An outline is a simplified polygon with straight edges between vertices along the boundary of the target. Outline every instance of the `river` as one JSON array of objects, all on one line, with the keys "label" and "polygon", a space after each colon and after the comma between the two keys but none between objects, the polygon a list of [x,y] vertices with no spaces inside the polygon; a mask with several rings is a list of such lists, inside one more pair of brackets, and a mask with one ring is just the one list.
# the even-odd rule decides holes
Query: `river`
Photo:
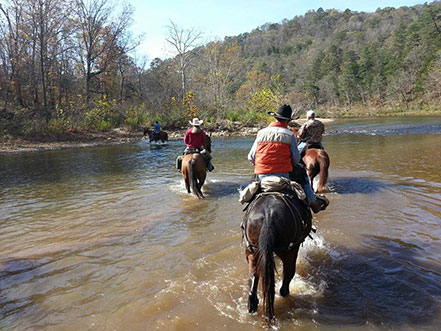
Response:
[{"label": "river", "polygon": [[[161,147],[151,147],[144,141],[124,145],[16,154],[0,155],[0,330],[258,330],[262,328],[260,314],[247,314],[247,269],[239,226],[243,216],[242,207],[238,202],[238,190],[250,181],[252,169],[246,158],[254,138],[213,139],[213,163],[215,167],[203,189],[207,200],[199,200],[186,193],[180,173],[174,168],[174,158],[183,150],[183,143],[175,141]],[[328,209],[316,215],[313,222],[318,231],[301,246],[296,275],[291,284],[291,296],[283,298],[276,295],[276,329],[283,330],[381,330],[387,329],[439,330],[441,321],[441,117],[341,120],[328,124],[324,144],[331,158],[328,198],[330,202]]]}]

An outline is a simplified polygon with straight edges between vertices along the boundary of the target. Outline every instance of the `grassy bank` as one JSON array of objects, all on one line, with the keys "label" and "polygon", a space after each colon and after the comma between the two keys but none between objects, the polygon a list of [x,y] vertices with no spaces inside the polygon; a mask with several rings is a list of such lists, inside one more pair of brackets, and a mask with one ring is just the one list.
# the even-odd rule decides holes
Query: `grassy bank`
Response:
[{"label": "grassy bank", "polygon": [[371,117],[414,116],[441,116],[441,104],[437,105],[423,105],[416,103],[415,104],[405,105],[398,105],[375,107],[364,107],[360,106],[346,107],[318,107],[316,113],[317,111],[318,116],[328,118],[367,118]]},{"label": "grassy bank", "polygon": [[[3,121],[3,127],[0,133],[0,152],[36,151],[40,150],[123,143],[142,139],[144,126],[153,126],[153,122],[144,119],[144,125],[140,119],[135,123],[111,126],[98,130],[94,123],[90,123],[87,127],[74,125],[67,123],[54,127],[54,122],[48,126],[41,122],[31,122],[32,128],[19,128],[18,134],[11,133],[4,125],[8,123]],[[416,102],[408,105],[399,104],[376,107],[365,107],[361,106],[345,107],[328,107],[322,106],[316,108],[317,116],[324,119],[411,116],[441,116],[441,105],[429,105]],[[263,127],[273,119],[269,116],[263,113],[258,116],[253,115],[258,121],[224,120],[207,119],[204,124],[204,128],[218,137],[233,135],[254,134],[257,128]],[[161,123],[164,130],[168,131],[170,140],[181,139],[188,123],[182,121],[178,124],[165,122]],[[241,111],[245,118],[249,119],[252,115],[250,111]],[[300,120],[304,119],[304,112],[299,112]]]}]

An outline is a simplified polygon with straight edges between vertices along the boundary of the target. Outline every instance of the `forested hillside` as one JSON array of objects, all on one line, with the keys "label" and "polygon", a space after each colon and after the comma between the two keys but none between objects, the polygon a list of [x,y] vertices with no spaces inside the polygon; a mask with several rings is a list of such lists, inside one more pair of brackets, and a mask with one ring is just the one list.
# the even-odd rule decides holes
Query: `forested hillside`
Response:
[{"label": "forested hillside", "polygon": [[23,134],[42,133],[56,135],[69,130],[108,130],[113,127],[125,125],[137,128],[158,120],[167,127],[181,126],[192,116],[200,116],[210,123],[224,124],[229,120],[250,124],[265,120],[267,111],[272,110],[282,103],[289,103],[300,112],[313,107],[323,116],[357,116],[418,111],[428,113],[441,112],[441,1],[410,7],[379,9],[373,13],[316,9],[300,16],[277,23],[267,23],[251,31],[193,48],[201,38],[202,32],[180,28],[171,22],[169,43],[176,51],[176,58],[156,59],[147,65],[130,56],[138,41],[130,33],[132,9],[126,6],[116,13],[107,0],[10,0],[0,6],[0,134]]}]

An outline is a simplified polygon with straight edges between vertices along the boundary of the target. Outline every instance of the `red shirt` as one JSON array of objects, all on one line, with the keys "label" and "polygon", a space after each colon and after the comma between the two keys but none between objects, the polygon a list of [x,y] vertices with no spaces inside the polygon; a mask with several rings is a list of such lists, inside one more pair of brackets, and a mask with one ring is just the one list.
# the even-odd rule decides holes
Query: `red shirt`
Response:
[{"label": "red shirt", "polygon": [[191,128],[186,131],[184,138],[184,141],[188,147],[203,149],[203,146],[205,134],[201,129],[199,133],[192,133],[192,128]]}]

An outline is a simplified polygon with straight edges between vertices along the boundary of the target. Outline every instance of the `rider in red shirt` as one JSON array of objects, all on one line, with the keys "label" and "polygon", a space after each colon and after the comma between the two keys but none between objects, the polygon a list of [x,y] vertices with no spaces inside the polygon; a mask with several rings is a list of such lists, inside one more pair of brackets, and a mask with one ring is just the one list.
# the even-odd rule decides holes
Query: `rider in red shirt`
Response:
[{"label": "rider in red shirt", "polygon": [[200,126],[203,122],[203,120],[199,120],[198,118],[193,118],[193,121],[189,123],[193,126],[187,130],[184,137],[184,143],[185,141],[187,147],[193,148],[201,150],[204,148],[203,146],[205,135],[204,131],[200,128]]},{"label": "rider in red shirt", "polygon": [[193,120],[189,123],[193,126],[187,130],[184,136],[184,141],[187,147],[184,153],[191,149],[195,149],[199,151],[204,157],[207,163],[207,169],[210,171],[214,170],[214,167],[211,162],[211,156],[208,151],[207,152],[204,148],[205,132],[199,127],[203,124],[203,120],[199,120],[198,118],[193,118]]}]

